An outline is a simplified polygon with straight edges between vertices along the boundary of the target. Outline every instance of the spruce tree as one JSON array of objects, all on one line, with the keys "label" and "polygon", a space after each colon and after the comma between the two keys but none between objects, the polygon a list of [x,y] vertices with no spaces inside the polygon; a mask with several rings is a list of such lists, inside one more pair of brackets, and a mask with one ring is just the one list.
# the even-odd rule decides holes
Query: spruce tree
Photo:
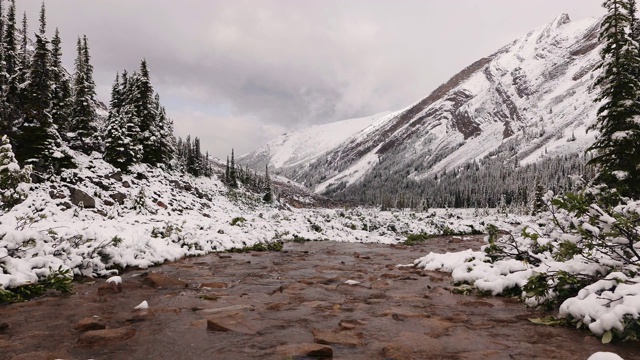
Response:
[{"label": "spruce tree", "polygon": [[20,168],[16,160],[9,140],[7,136],[3,135],[1,140],[0,151],[0,207],[4,210],[8,210],[22,202],[28,197],[28,188],[21,184],[30,183],[30,167]]},{"label": "spruce tree", "polygon": [[17,75],[17,84],[24,84],[27,80],[28,75],[30,66],[29,65],[29,60],[30,60],[28,48],[28,25],[27,16],[26,12],[23,13],[21,37],[19,53],[19,65]]},{"label": "spruce tree", "polygon": [[238,186],[238,182],[236,172],[235,162],[234,155],[234,149],[232,149],[231,160],[230,158],[229,175],[229,186],[233,188],[237,188]]},{"label": "spruce tree", "polygon": [[10,137],[14,137],[19,118],[20,117],[17,106],[20,98],[20,89],[18,84],[17,73],[19,63],[17,45],[16,22],[16,11],[15,0],[12,0],[7,12],[2,41],[3,66],[0,75],[0,106],[0,130],[4,134],[9,134]]},{"label": "spruce tree", "polygon": [[201,152],[200,139],[196,136],[193,142],[192,158],[193,157],[191,174],[197,177],[202,175],[203,166],[202,161],[202,156]]},{"label": "spruce tree", "polygon": [[263,201],[269,203],[273,202],[273,196],[271,187],[271,183],[269,175],[268,166],[268,162],[265,166],[265,189],[264,187],[265,194],[263,197]]},{"label": "spruce tree", "polygon": [[169,167],[175,158],[176,154],[176,150],[175,139],[173,133],[173,121],[167,117],[165,108],[161,106],[159,95],[156,93],[153,103],[154,109],[154,113],[156,117],[153,128],[155,129],[156,133],[149,139],[151,144],[148,150],[150,154],[149,158],[158,165],[162,164],[163,165]]},{"label": "spruce tree", "polygon": [[137,120],[130,104],[127,98],[128,82],[128,77],[126,71],[123,73],[122,82],[117,74],[112,88],[110,106],[104,138],[105,143],[104,158],[110,164],[126,173],[130,166],[140,161],[142,149],[137,141],[138,133]]},{"label": "spruce tree", "polygon": [[92,68],[89,62],[90,60],[86,36],[84,36],[84,43],[79,37],[77,41],[77,54],[75,62],[75,68],[73,90],[73,97],[70,122],[70,135],[69,144],[71,148],[89,154],[93,151],[100,151],[100,141],[97,123],[97,115],[94,107],[96,102],[95,84],[92,78]]},{"label": "spruce tree", "polygon": [[225,176],[224,180],[225,184],[230,184],[230,163],[229,156],[227,156],[226,163],[225,172]]},{"label": "spruce tree", "polygon": [[158,115],[156,111],[157,108],[154,103],[154,93],[146,60],[142,59],[140,66],[140,72],[136,78],[135,93],[135,98],[134,103],[136,114],[140,121],[139,125],[140,133],[140,143],[143,148],[142,162],[152,165],[156,165],[161,162],[162,158],[161,152],[157,145],[157,138],[160,136],[157,121]]},{"label": "spruce tree", "polygon": [[637,4],[636,0],[629,0],[629,7],[628,11],[630,22],[630,29],[629,34],[631,38],[637,44],[635,45],[640,46],[640,23],[637,17]]},{"label": "spruce tree", "polygon": [[46,35],[46,21],[44,2],[40,14],[40,27],[36,37],[35,49],[30,64],[28,81],[24,87],[25,108],[24,121],[20,127],[19,136],[18,159],[25,163],[32,164],[36,170],[40,172],[57,171],[62,168],[67,168],[72,166],[70,158],[61,152],[62,142],[53,122],[49,111],[51,104],[52,93],[50,65],[51,61],[51,56]]},{"label": "spruce tree", "polygon": [[69,130],[69,120],[71,113],[72,103],[72,98],[70,82],[67,73],[62,64],[62,54],[60,34],[57,27],[54,36],[51,42],[51,82],[52,88],[51,107],[50,111],[53,122],[56,126],[63,140],[68,140],[66,135]]},{"label": "spruce tree", "polygon": [[543,211],[545,206],[544,199],[543,200],[544,194],[544,189],[539,179],[535,180],[534,192],[534,196],[532,210],[531,215],[535,215]]},{"label": "spruce tree", "polygon": [[620,193],[626,196],[637,196],[640,192],[637,185],[640,181],[640,123],[634,120],[640,115],[640,83],[636,75],[640,66],[640,54],[636,45],[627,34],[631,21],[629,14],[629,0],[606,0],[603,5],[608,12],[601,25],[600,40],[605,45],[601,51],[602,62],[599,66],[603,71],[595,82],[602,89],[596,100],[603,102],[597,113],[597,121],[589,128],[599,130],[600,134],[593,145],[586,151],[594,151],[595,155],[588,163],[599,166],[598,181],[617,188]]},{"label": "spruce tree", "polygon": [[[2,104],[3,95],[3,78],[2,74],[4,73],[4,57],[3,53],[4,53],[3,45],[4,41],[3,42],[4,36],[4,25],[5,21],[4,14],[4,9],[3,0],[0,0],[0,104]],[[0,128],[1,131],[1,125]]]}]

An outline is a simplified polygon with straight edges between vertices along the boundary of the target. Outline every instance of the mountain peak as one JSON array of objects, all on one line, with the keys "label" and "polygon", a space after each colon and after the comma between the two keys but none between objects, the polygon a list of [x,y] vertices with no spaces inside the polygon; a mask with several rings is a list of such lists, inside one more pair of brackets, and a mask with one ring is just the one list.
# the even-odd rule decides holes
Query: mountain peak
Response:
[{"label": "mountain peak", "polygon": [[571,20],[568,14],[564,13],[562,13],[562,14],[558,16],[553,20],[551,24],[551,28],[558,28],[566,24],[571,23]]}]

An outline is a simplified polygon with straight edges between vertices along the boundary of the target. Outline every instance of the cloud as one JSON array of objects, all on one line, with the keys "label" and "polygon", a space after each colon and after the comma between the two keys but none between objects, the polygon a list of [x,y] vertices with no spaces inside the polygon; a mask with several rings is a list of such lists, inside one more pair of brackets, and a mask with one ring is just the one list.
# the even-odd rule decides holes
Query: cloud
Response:
[{"label": "cloud", "polygon": [[193,138],[200,137],[203,152],[209,151],[211,155],[224,160],[233,148],[237,156],[248,153],[256,149],[256,144],[263,144],[287,131],[286,128],[275,124],[266,124],[254,117],[226,115],[214,115],[210,113],[192,109],[177,110],[173,115],[175,134],[185,139],[189,135]]},{"label": "cloud", "polygon": [[[141,58],[147,57],[154,85],[167,105],[168,114],[178,121],[188,117],[184,109],[191,107],[201,112],[191,114],[201,122],[210,121],[212,128],[227,129],[226,121],[237,121],[242,129],[252,135],[226,134],[227,141],[245,142],[244,136],[254,139],[253,148],[261,145],[258,141],[265,138],[263,125],[293,130],[309,125],[367,115],[381,111],[400,109],[421,98],[470,63],[489,54],[532,29],[545,24],[563,12],[568,12],[574,20],[603,14],[599,1],[569,0],[404,0],[400,2],[384,0],[334,0],[312,1],[288,0],[91,0],[50,0],[46,2],[50,33],[58,25],[63,37],[65,63],[72,69],[76,35],[88,34],[100,96],[106,103],[116,71],[136,69]],[[36,20],[41,0],[19,0],[19,10],[27,10],[30,19]]]}]

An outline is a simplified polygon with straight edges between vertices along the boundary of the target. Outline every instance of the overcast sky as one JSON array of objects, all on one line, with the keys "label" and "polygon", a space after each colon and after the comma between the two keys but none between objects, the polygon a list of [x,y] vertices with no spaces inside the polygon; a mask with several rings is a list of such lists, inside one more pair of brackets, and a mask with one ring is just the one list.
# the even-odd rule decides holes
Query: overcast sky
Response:
[{"label": "overcast sky", "polygon": [[[254,150],[280,134],[314,124],[370,115],[382,111],[400,109],[420,99],[472,62],[490,54],[533,29],[549,22],[562,13],[568,13],[572,20],[602,16],[601,0],[63,0],[46,0],[49,35],[59,26],[62,38],[65,64],[71,72],[77,35],[88,35],[99,99],[108,103],[111,84],[117,71],[137,69],[141,58],[147,58],[153,83],[174,122],[176,134],[184,137],[188,134],[201,137],[202,148],[223,159],[233,146],[239,155]],[[40,0],[17,0],[19,14],[26,10],[32,34],[36,29]]]}]

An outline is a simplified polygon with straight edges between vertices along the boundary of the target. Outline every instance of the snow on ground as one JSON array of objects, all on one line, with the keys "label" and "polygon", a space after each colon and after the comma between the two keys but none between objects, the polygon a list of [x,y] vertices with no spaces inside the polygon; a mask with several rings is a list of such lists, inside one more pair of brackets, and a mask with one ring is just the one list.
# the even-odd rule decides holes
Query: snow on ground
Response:
[{"label": "snow on ground", "polygon": [[[137,267],[144,268],[185,257],[279,241],[308,239],[353,242],[397,243],[406,239],[406,235],[414,233],[439,234],[445,230],[460,233],[484,230],[484,224],[497,217],[487,210],[483,216],[462,219],[457,210],[440,210],[423,213],[400,211],[391,212],[374,209],[289,209],[284,205],[264,205],[259,196],[243,191],[229,192],[218,179],[184,177],[180,174],[169,174],[143,166],[134,167],[132,174],[116,179],[108,176],[116,171],[100,159],[83,158],[79,168],[62,174],[63,182],[32,184],[29,199],[0,216],[0,288],[7,288],[35,282],[57,269],[72,269],[76,275],[89,276],[117,275],[117,268]],[[96,201],[95,208],[89,209],[71,205],[69,198],[73,189],[81,190]],[[110,196],[117,193],[126,197],[123,204],[113,203]],[[509,220],[504,220],[501,226],[510,228]]]},{"label": "snow on ground", "polygon": [[[452,253],[430,253],[416,260],[413,265],[427,270],[449,272],[454,283],[471,285],[479,291],[496,295],[520,295],[528,306],[559,305],[558,318],[587,329],[608,343],[614,336],[620,339],[636,339],[640,315],[640,279],[637,267],[606,251],[608,245],[601,248],[594,247],[587,233],[597,237],[602,233],[608,233],[608,244],[626,244],[628,240],[622,236],[616,237],[611,229],[615,226],[620,226],[617,219],[605,213],[598,212],[596,204],[589,207],[594,217],[586,214],[574,215],[549,205],[549,210],[530,221],[524,221],[508,235],[499,236],[492,240],[487,236],[487,244],[479,251],[468,250]],[[631,201],[615,208],[616,214],[640,214],[640,201]],[[544,199],[550,205],[553,198],[550,192]],[[578,284],[574,293],[570,293],[574,284]],[[577,251],[584,246],[585,252]],[[625,254],[633,260],[633,255]]]}]

